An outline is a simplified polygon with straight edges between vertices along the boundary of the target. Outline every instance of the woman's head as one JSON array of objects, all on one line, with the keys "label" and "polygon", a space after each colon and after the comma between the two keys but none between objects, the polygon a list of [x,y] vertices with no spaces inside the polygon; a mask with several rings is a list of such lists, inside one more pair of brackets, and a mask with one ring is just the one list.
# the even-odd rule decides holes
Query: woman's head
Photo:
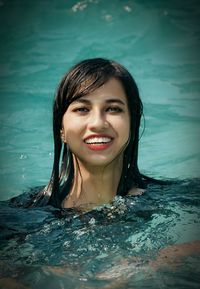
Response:
[{"label": "woman's head", "polygon": [[72,184],[74,171],[71,151],[66,144],[62,145],[60,134],[63,124],[63,117],[69,106],[75,101],[91,93],[101,87],[113,78],[120,82],[124,90],[127,99],[127,103],[129,111],[130,128],[129,137],[123,156],[123,166],[121,179],[118,188],[117,194],[124,195],[128,193],[132,186],[143,186],[142,182],[142,178],[139,172],[137,163],[138,153],[139,129],[142,112],[142,103],[140,99],[138,89],[136,84],[130,73],[122,66],[116,62],[100,58],[95,58],[82,61],[71,68],[68,73],[66,73],[59,84],[54,103],[53,112],[54,146],[55,151],[54,158],[54,164],[50,182],[45,191],[50,195],[50,203],[56,206],[59,206],[61,202],[69,191],[70,187]]},{"label": "woman's head", "polygon": [[62,118],[69,105],[74,101],[83,96],[92,93],[96,89],[100,87],[107,82],[110,78],[115,78],[120,81],[123,87],[127,97],[128,105],[130,110],[131,118],[133,118],[137,115],[141,116],[142,110],[142,104],[139,95],[138,89],[136,84],[130,73],[122,66],[116,62],[105,59],[99,58],[95,58],[82,61],[71,68],[64,76],[59,84],[54,104],[54,113],[59,115],[58,121],[61,128],[62,126]]},{"label": "woman's head", "polygon": [[94,168],[98,169],[98,175],[104,175],[106,168],[113,172],[116,169],[119,175],[121,175],[120,171],[122,167],[123,159],[123,153],[129,141],[130,129],[130,115],[126,95],[123,87],[120,81],[115,78],[111,78],[104,84],[90,93],[74,101],[70,104],[63,117],[62,124],[62,138],[69,148],[73,155],[74,165],[79,166],[79,172],[80,170],[80,165],[88,169],[91,168],[94,173]]}]

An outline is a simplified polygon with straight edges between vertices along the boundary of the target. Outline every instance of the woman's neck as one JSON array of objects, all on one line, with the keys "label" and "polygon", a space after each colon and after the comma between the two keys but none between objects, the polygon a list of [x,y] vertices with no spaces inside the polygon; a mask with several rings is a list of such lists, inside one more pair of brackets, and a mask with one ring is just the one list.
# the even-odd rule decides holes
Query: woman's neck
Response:
[{"label": "woman's neck", "polygon": [[74,160],[74,169],[75,167],[74,176],[75,174],[73,185],[71,191],[67,197],[64,201],[63,206],[66,207],[92,207],[103,204],[108,203],[112,201],[117,192],[118,185],[120,180],[122,169],[122,164],[123,160],[121,158],[114,161],[110,164],[105,167],[99,167],[89,166],[84,164],[79,161]]}]

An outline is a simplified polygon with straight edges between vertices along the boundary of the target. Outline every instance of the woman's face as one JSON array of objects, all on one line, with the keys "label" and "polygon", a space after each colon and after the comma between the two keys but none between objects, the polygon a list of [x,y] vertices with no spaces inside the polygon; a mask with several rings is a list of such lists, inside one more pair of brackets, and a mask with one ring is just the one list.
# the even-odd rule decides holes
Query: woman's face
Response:
[{"label": "woman's face", "polygon": [[70,104],[63,117],[62,125],[63,125],[64,138],[71,151],[82,164],[93,166],[104,166],[121,157],[128,141],[130,129],[130,118],[127,100],[123,87],[120,81],[114,78],[112,78],[106,83],[92,92],[92,93],[84,96]]}]

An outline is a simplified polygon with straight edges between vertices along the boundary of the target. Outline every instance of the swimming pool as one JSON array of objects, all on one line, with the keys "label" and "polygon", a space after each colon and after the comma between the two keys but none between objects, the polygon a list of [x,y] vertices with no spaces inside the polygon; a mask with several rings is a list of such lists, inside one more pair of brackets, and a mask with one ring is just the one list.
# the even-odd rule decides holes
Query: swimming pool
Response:
[{"label": "swimming pool", "polygon": [[[2,212],[5,222],[3,227],[7,229],[2,238],[6,238],[2,254],[4,261],[10,260],[15,263],[14,274],[27,279],[34,287],[41,286],[47,276],[61,288],[62,281],[69,288],[103,288],[103,286],[118,286],[118,281],[113,285],[117,272],[120,280],[129,282],[126,288],[148,288],[150,280],[155,286],[162,288],[172,279],[168,278],[172,272],[170,268],[165,274],[149,272],[145,262],[159,249],[167,245],[178,244],[199,239],[198,231],[199,189],[199,90],[199,6],[197,1],[166,1],[107,1],[103,0],[67,1],[33,1],[16,0],[0,2],[1,36],[2,40],[0,57],[1,67],[0,77],[1,97],[0,117],[1,125],[0,156],[2,169],[0,173],[1,189],[1,201],[16,196],[30,187],[46,184],[50,176],[53,158],[53,147],[51,123],[51,112],[52,100],[55,88],[61,76],[72,64],[84,58],[101,56],[115,59],[126,66],[136,79],[144,102],[145,124],[146,128],[140,142],[140,167],[142,172],[156,177],[186,179],[191,179],[191,186],[178,184],[169,188],[163,194],[157,187],[155,195],[158,200],[151,212],[152,203],[146,199],[126,200],[123,214],[116,213],[117,217],[109,219],[105,210],[81,217],[74,215],[62,217],[56,211],[14,209],[3,204]],[[196,259],[192,256],[189,261],[195,278]],[[144,217],[136,214],[135,202],[139,202],[139,211],[144,207]],[[180,280],[177,276],[186,276],[184,269],[175,272],[175,280]],[[105,268],[112,281],[102,273]],[[123,206],[120,200],[114,207]],[[184,284],[196,285],[187,280]],[[125,279],[120,275],[123,270]],[[140,261],[134,261],[138,255]],[[174,202],[174,198],[182,199]],[[127,261],[127,257],[135,257]]]}]

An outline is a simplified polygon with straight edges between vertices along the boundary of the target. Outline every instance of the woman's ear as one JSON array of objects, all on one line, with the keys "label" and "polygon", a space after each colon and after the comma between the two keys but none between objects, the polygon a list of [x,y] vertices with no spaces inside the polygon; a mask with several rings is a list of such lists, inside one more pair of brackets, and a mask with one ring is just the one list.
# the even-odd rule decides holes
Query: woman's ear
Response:
[{"label": "woman's ear", "polygon": [[63,143],[66,143],[64,131],[63,127],[60,131],[60,137]]}]

